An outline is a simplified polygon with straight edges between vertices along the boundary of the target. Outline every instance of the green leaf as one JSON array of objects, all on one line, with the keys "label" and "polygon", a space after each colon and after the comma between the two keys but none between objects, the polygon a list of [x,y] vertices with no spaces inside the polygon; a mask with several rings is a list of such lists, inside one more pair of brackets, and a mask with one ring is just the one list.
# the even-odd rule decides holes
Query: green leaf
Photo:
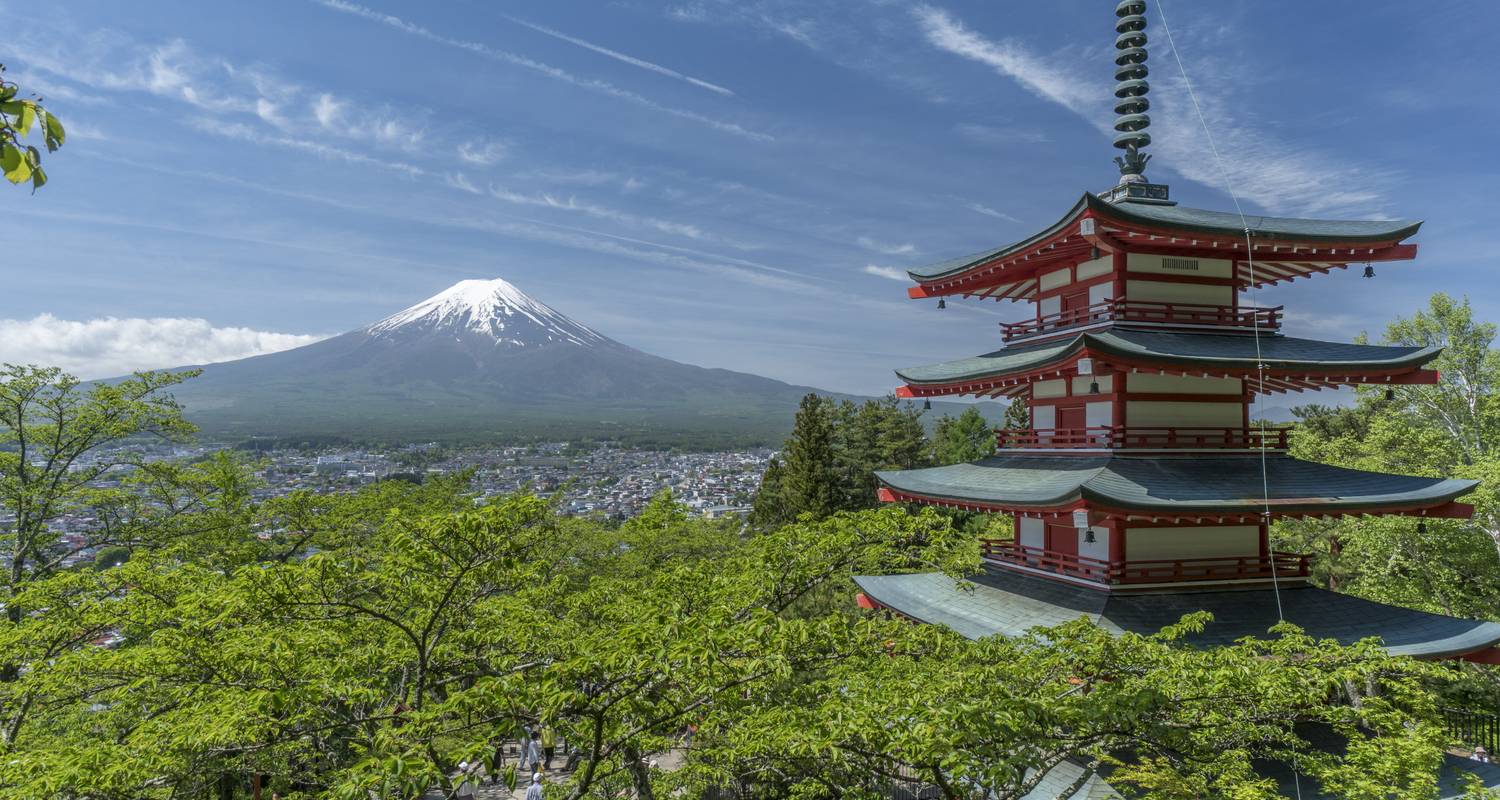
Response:
[{"label": "green leaf", "polygon": [[13,183],[20,183],[28,179],[31,175],[32,170],[26,159],[19,148],[12,144],[6,144],[0,152],[0,168],[4,171],[5,177]]},{"label": "green leaf", "polygon": [[33,192],[45,185],[47,179],[44,170],[39,166],[33,170],[31,178],[33,186]]},{"label": "green leaf", "polygon": [[14,126],[21,136],[27,136],[36,121],[36,108],[34,104],[24,100],[21,104],[21,108],[16,115],[17,118]]},{"label": "green leaf", "polygon": [[15,84],[9,84],[7,85],[0,86],[0,100],[10,100],[19,90],[19,86]]},{"label": "green leaf", "polygon": [[44,111],[43,124],[46,143],[50,153],[63,145],[65,141],[65,131],[61,122],[55,115]]}]

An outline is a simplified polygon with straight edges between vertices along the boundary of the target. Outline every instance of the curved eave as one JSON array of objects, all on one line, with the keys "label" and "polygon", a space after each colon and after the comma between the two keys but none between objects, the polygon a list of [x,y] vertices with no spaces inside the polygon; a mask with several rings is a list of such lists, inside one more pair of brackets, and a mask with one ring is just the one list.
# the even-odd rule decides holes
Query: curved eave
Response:
[{"label": "curved eave", "polygon": [[[1398,242],[1415,234],[1424,223],[1414,220],[1335,220],[1284,218],[1256,215],[1245,215],[1253,238],[1258,240],[1337,244],[1361,244]],[[1244,236],[1244,228],[1238,214],[1181,207],[1127,202],[1111,203],[1091,193],[1085,193],[1082,203],[1100,218],[1150,227],[1167,227],[1173,230],[1223,236]]]},{"label": "curved eave", "polygon": [[1057,235],[1078,219],[1089,206],[1089,198],[1094,195],[1086,194],[1059,220],[1042,231],[1028,238],[983,252],[906,271],[908,276],[920,283],[930,282],[959,275],[972,268],[993,260],[1022,251]]},{"label": "curved eave", "polygon": [[[1025,286],[1038,268],[1055,263],[1075,263],[1092,245],[1108,250],[1165,247],[1164,252],[1178,252],[1181,247],[1199,250],[1199,239],[1210,239],[1210,256],[1234,258],[1246,253],[1245,228],[1237,214],[1157,204],[1111,203],[1087,192],[1056,223],[1025,239],[986,251],[906,271],[918,285],[907,290],[912,298],[975,294],[1000,299],[1018,299],[1026,294]],[[1416,246],[1398,244],[1421,228],[1421,221],[1323,220],[1255,216],[1244,218],[1251,230],[1251,249],[1257,261],[1267,261],[1266,275],[1240,275],[1242,282],[1259,286],[1307,276],[1355,262],[1413,259]],[[1099,220],[1098,235],[1074,226],[1081,217]],[[996,294],[995,288],[1003,285],[1012,287]]]},{"label": "curved eave", "polygon": [[[1280,337],[1263,338],[1260,358],[1254,352],[1255,339],[1245,335],[1143,333],[1129,330],[1082,334],[1063,342],[1008,349],[970,358],[896,370],[895,374],[907,385],[898,394],[909,397],[951,394],[981,394],[1023,379],[1038,380],[1050,373],[1071,374],[1078,358],[1087,354],[1096,360],[1095,371],[1167,371],[1219,377],[1258,377],[1257,364],[1265,364],[1267,378],[1297,377],[1339,385],[1366,383],[1435,383],[1438,374],[1421,368],[1443,352],[1439,347],[1408,348],[1330,343]],[[1368,354],[1366,358],[1302,358],[1278,356],[1276,351],[1320,346],[1341,354]],[[1203,352],[1204,344],[1219,346],[1219,352]]]},{"label": "curved eave", "polygon": [[[1215,456],[1168,455],[1145,457],[1122,453],[1098,456],[1009,453],[970,463],[924,469],[876,472],[887,500],[1010,512],[1060,514],[1081,506],[1111,517],[1204,518],[1257,515],[1267,510],[1277,517],[1405,514],[1443,518],[1468,518],[1473,508],[1455,501],[1478,486],[1478,481],[1394,475],[1349,469],[1275,455],[1262,459],[1253,455]],[[1264,462],[1267,472],[1263,483],[1261,469]]]},{"label": "curved eave", "polygon": [[[1082,587],[1072,587],[1043,579],[997,570],[974,576],[972,583],[960,583],[939,573],[855,577],[856,585],[876,603],[920,622],[945,625],[966,638],[977,639],[995,635],[1018,636],[1033,628],[1054,626],[1084,617],[1113,633],[1151,634],[1174,622],[1187,610],[1208,610],[1215,616],[1202,633],[1187,636],[1185,643],[1201,647],[1225,646],[1245,636],[1264,638],[1277,619],[1277,597],[1271,590],[1254,590],[1116,595]],[[1282,587],[1279,592],[1285,618],[1317,638],[1331,638],[1347,645],[1375,635],[1391,654],[1429,659],[1450,658],[1485,651],[1500,642],[1500,623],[1455,618],[1387,605],[1308,586]]]}]

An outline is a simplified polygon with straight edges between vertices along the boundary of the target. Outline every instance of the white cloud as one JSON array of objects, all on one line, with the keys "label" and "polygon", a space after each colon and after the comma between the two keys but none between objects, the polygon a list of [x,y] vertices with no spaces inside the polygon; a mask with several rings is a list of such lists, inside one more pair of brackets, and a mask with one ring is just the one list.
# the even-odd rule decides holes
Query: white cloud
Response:
[{"label": "white cloud", "polygon": [[1091,108],[1097,98],[1091,87],[1083,86],[1072,76],[1046,63],[1015,42],[1009,40],[997,41],[988,40],[969,30],[943,10],[932,6],[917,6],[913,11],[929,43],[948,52],[986,64],[1001,74],[1014,79],[1027,89],[1041,97],[1080,113]]},{"label": "white cloud", "polygon": [[1018,218],[987,206],[976,202],[974,203],[969,203],[966,207],[970,210],[983,215],[1015,223],[1020,223],[1023,221]]},{"label": "white cloud", "polygon": [[[1350,164],[1334,154],[1279,140],[1268,133],[1264,120],[1248,121],[1221,98],[1243,98],[1248,77],[1216,62],[1207,60],[1190,65],[1202,110],[1213,135],[1229,181],[1241,199],[1278,213],[1314,214],[1333,212],[1353,212],[1378,215],[1384,191],[1395,179],[1391,173]],[[1076,59],[1050,58],[1035,54],[1018,41],[985,39],[940,8],[921,4],[912,12],[927,42],[940,49],[986,65],[1035,94],[1081,116],[1100,132],[1113,136],[1108,82],[1096,72],[1080,72]],[[1166,167],[1190,181],[1222,191],[1227,187],[1211,147],[1165,41],[1159,42],[1163,63],[1152,75],[1153,152],[1161,158],[1151,168]],[[985,131],[960,126],[960,133],[973,137]]]},{"label": "white cloud", "polygon": [[663,105],[642,95],[616,86],[606,81],[578,76],[557,67],[514,53],[491,47],[482,43],[448,37],[406,20],[344,0],[312,0],[326,8],[381,24],[407,34],[449,47],[466,51],[528,70],[548,78],[629,102],[650,110],[698,123],[719,131],[757,141],[775,141],[773,136],[687,110]]},{"label": "white cloud", "polygon": [[458,155],[463,161],[480,166],[490,166],[504,159],[508,152],[508,147],[502,142],[490,140],[471,140],[458,146]]},{"label": "white cloud", "polygon": [[872,264],[867,264],[862,271],[867,274],[904,282],[909,282],[910,278],[905,271],[897,268]]},{"label": "white cloud", "polygon": [[101,318],[83,321],[62,320],[48,313],[27,320],[0,319],[0,362],[56,366],[85,379],[119,376],[136,370],[159,369],[232,360],[299,347],[325,338],[320,336],[270,332],[241,327],[215,327],[205,320],[194,318]]},{"label": "white cloud", "polygon": [[908,243],[895,244],[878,241],[866,236],[860,236],[855,240],[858,245],[871,251],[887,255],[906,255],[915,253],[917,249],[914,244]]},{"label": "white cloud", "polygon": [[725,87],[678,72],[669,68],[592,43],[563,33],[547,27],[508,16],[511,21],[541,33],[592,51],[645,70],[684,81],[693,85],[724,95],[734,95],[733,91]]}]

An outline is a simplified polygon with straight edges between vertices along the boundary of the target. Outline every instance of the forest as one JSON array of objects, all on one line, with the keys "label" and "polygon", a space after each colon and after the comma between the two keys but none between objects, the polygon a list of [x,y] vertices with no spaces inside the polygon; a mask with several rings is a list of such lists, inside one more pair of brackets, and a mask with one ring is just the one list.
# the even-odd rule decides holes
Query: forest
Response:
[{"label": "forest", "polygon": [[[1148,798],[1281,797],[1265,765],[1288,764],[1338,798],[1438,797],[1438,765],[1450,743],[1438,710],[1449,706],[1493,713],[1500,701],[1494,667],[1391,657],[1374,640],[1347,647],[1308,638],[1289,624],[1229,647],[1199,651],[1176,641],[1211,621],[1197,613],[1152,636],[1113,636],[1083,621],[1017,638],[976,641],[858,609],[851,576],[909,571],[970,575],[980,563],[975,532],[1004,535],[1003,520],[875,503],[872,469],[969,460],[992,452],[994,439],[977,413],[941,419],[928,438],[917,410],[891,401],[803,400],[794,434],[770,468],[749,521],[696,519],[667,493],[624,523],[558,515],[547,496],[474,497],[465,474],[386,482],[345,496],[299,493],[256,501],[253,454],[229,450],[195,463],[136,462],[121,441],[193,435],[170,393],[188,374],[144,373],[113,384],[82,384],[55,369],[9,365],[0,375],[0,549],[5,565],[0,642],[0,798],[286,798],[407,798],[457,795],[461,762],[512,785],[528,779],[495,752],[529,727],[548,726],[576,756],[574,769],[546,783],[547,798],[682,797],[875,798],[912,775],[945,798],[1025,798],[1057,764],[1078,764],[1084,777],[1106,771],[1113,786]],[[1317,583],[1388,604],[1500,620],[1500,438],[1494,325],[1476,322],[1467,303],[1437,294],[1425,308],[1388,326],[1383,342],[1444,345],[1440,384],[1358,393],[1352,405],[1299,407],[1292,448],[1303,458],[1364,468],[1483,479],[1469,521],[1352,520],[1280,524],[1278,546],[1314,554]],[[85,542],[63,542],[52,524],[67,513],[93,520]],[[63,568],[65,555],[80,546],[109,553],[89,568]],[[1333,752],[1311,740],[1309,729],[1331,732],[1348,745]],[[651,765],[668,751],[679,756],[671,770]]]}]

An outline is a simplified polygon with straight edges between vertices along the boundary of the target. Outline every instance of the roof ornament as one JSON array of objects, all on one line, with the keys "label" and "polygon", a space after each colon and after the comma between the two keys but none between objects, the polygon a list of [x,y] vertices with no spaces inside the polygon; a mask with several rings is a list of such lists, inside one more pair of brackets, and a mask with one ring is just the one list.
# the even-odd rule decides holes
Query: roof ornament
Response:
[{"label": "roof ornament", "polygon": [[1170,204],[1167,185],[1150,183],[1143,172],[1152,155],[1142,152],[1151,143],[1148,95],[1150,88],[1147,78],[1149,71],[1147,65],[1146,0],[1120,0],[1116,7],[1115,106],[1116,111],[1114,146],[1125,152],[1114,159],[1120,170],[1118,185],[1100,195],[1111,203],[1129,200],[1149,203]]},{"label": "roof ornament", "polygon": [[1121,0],[1116,7],[1117,22],[1115,86],[1115,111],[1117,115],[1114,127],[1119,133],[1113,139],[1114,146],[1125,151],[1123,156],[1114,159],[1121,172],[1120,183],[1145,182],[1144,169],[1151,156],[1140,151],[1152,142],[1146,130],[1150,125],[1148,92],[1150,88],[1146,78],[1149,73],[1147,66],[1145,0]]}]

